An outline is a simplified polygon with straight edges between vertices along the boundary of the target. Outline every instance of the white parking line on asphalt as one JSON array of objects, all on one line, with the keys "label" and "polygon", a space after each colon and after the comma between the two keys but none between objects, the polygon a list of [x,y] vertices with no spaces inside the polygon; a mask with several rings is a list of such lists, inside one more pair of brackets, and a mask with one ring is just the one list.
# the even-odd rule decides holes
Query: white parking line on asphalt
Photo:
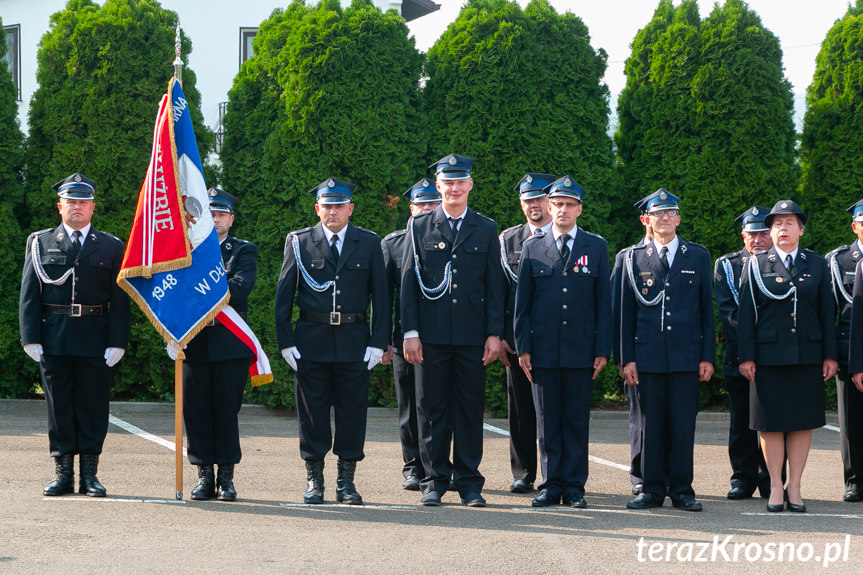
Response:
[{"label": "white parking line on asphalt", "polygon": [[[157,436],[151,434],[127,422],[112,415],[109,415],[109,422],[122,429],[130,433],[167,448],[172,451],[176,451],[176,446],[174,442],[167,441]],[[183,451],[183,455],[186,456],[188,452],[184,446]]]},{"label": "white parking line on asphalt", "polygon": [[321,504],[279,503],[280,507],[301,508],[341,508],[383,510],[407,510],[414,511],[419,510],[419,506],[390,505],[376,504],[351,505],[334,503],[332,504]]},{"label": "white parking line on asphalt", "polygon": [[[587,455],[589,460],[599,464],[604,465],[624,471],[628,472],[630,471],[630,467],[591,455]],[[483,429],[508,437],[511,435],[507,430],[491,425],[487,423],[483,423]]]},{"label": "white parking line on asphalt", "polygon": [[586,508],[572,508],[565,506],[551,506],[547,507],[513,507],[509,509],[513,511],[534,512],[559,512],[579,514],[590,513],[630,514],[637,513],[642,514],[655,515],[656,517],[675,518],[675,516],[664,513],[654,514],[649,510],[610,509],[603,509],[590,507]]},{"label": "white parking line on asphalt", "polygon": [[786,513],[764,512],[742,512],[741,515],[752,516],[792,517],[800,518],[813,517],[823,517],[849,519],[863,519],[863,514],[840,514],[818,513],[812,513],[808,512],[804,513]]},{"label": "white parking line on asphalt", "polygon": [[824,425],[823,428],[824,429],[830,430],[836,432],[840,432],[840,428],[832,425],[827,424],[829,425]]},{"label": "white parking line on asphalt", "polygon": [[147,499],[106,498],[86,497],[44,497],[42,501],[69,502],[103,502],[136,503],[178,504],[184,505],[188,502],[181,500]]}]

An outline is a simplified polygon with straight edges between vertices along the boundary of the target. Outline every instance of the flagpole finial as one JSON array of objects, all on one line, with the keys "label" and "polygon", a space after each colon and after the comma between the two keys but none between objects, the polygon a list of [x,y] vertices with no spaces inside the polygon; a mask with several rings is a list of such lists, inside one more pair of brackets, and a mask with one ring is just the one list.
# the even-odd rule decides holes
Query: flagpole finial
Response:
[{"label": "flagpole finial", "polygon": [[176,27],[175,44],[175,59],[173,63],[174,69],[174,77],[182,83],[182,73],[183,63],[181,57],[181,46],[180,27],[178,23]]}]

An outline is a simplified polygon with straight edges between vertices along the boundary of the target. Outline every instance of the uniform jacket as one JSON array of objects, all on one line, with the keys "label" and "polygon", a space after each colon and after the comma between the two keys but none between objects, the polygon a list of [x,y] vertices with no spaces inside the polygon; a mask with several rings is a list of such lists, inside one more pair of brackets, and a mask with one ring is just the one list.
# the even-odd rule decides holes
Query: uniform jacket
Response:
[{"label": "uniform jacket", "polygon": [[[623,270],[620,325],[621,363],[625,364],[634,361],[639,372],[663,373],[682,372],[697,372],[701,361],[713,362],[715,358],[715,341],[710,254],[703,246],[681,240],[667,276],[653,242],[632,248],[633,275],[635,280],[634,287],[624,266]],[[636,297],[635,289],[648,301],[654,300],[665,288],[664,315],[662,301],[652,306],[643,305]]]},{"label": "uniform jacket", "polygon": [[[256,246],[251,242],[228,236],[221,244],[221,254],[225,269],[230,295],[230,305],[247,321],[248,299],[256,281],[258,253]],[[217,322],[212,326],[206,327],[189,343],[185,353],[187,359],[191,361],[220,361],[254,357],[252,351],[225,327]]]},{"label": "uniform jacket", "polygon": [[848,372],[852,374],[860,372],[863,372],[863,268],[858,264],[855,271],[855,277],[852,295],[851,325],[849,347],[849,351]]},{"label": "uniform jacket", "polygon": [[401,350],[403,339],[403,333],[401,325],[401,311],[400,299],[402,271],[401,267],[404,254],[406,237],[406,230],[397,230],[385,236],[381,242],[381,246],[387,278],[387,292],[390,302],[387,309],[393,311],[392,339],[392,345],[396,350]]},{"label": "uniform jacket", "polygon": [[[116,280],[124,254],[124,243],[115,237],[92,227],[77,257],[64,227],[60,225],[56,228],[33,233],[27,239],[19,305],[19,322],[22,345],[40,343],[46,355],[64,355],[89,357],[102,356],[107,347],[127,348],[130,319],[130,303],[127,294],[117,285]],[[76,317],[44,312],[42,304],[67,305],[71,303],[74,283],[75,303],[87,305],[108,305],[107,314]],[[74,265],[76,272],[62,285],[43,285],[34,269],[32,244],[34,236],[37,240],[41,264],[49,277],[55,280]]]},{"label": "uniform jacket", "polygon": [[[468,209],[455,239],[442,207],[414,216],[408,223],[409,231],[402,268],[401,318],[403,331],[418,330],[421,342],[441,345],[482,346],[488,336],[503,337],[504,293],[504,280],[500,260],[500,248],[495,222]],[[422,279],[426,287],[436,287],[443,281],[446,263],[451,261],[452,284],[447,292],[437,300],[429,300],[422,294],[415,275],[414,256],[415,250],[419,250]],[[409,230],[413,225],[413,243]]]},{"label": "uniform jacket", "polygon": [[[313,227],[293,232],[286,238],[285,255],[277,288],[275,307],[277,340],[280,349],[296,346],[304,360],[323,362],[350,362],[363,361],[366,346],[386,349],[389,329],[389,319],[386,277],[379,237],[371,231],[348,224],[344,243],[338,262],[334,260],[321,223]],[[296,295],[296,304],[300,311],[328,314],[333,311],[333,287],[320,293],[311,289],[299,272],[292,245],[292,237],[298,237],[301,261],[310,275],[319,285],[334,279],[336,283],[336,311],[342,313],[366,313],[366,322],[337,325],[299,319],[294,330],[291,321]]]},{"label": "uniform jacket", "polygon": [[[720,321],[723,328],[725,343],[725,355],[723,365],[723,374],[729,376],[740,376],[738,365],[737,318],[739,305],[735,298],[732,286],[737,293],[739,299],[742,271],[750,256],[746,248],[737,252],[726,254],[717,259],[714,269],[714,292]],[[724,261],[728,262],[731,272],[730,277],[726,271]]]},{"label": "uniform jacket", "polygon": [[517,353],[531,353],[531,365],[543,368],[592,368],[596,356],[610,357],[612,336],[610,280],[608,267],[609,257],[607,243],[603,238],[578,228],[568,260],[564,265],[552,233],[539,235],[524,241],[519,271],[515,307],[515,335]]},{"label": "uniform jacket", "polygon": [[[863,256],[857,246],[857,241],[849,245],[842,246],[828,253],[826,258],[830,280],[837,312],[837,325],[836,329],[838,362],[844,369],[848,364],[849,342],[851,327],[851,309],[852,305],[850,301],[853,291],[855,274],[858,262],[863,261]],[[833,266],[834,258],[838,269],[834,270]],[[841,278],[837,281],[837,275]]]},{"label": "uniform jacket", "polygon": [[514,316],[516,292],[518,281],[510,276],[509,270],[518,275],[518,268],[521,257],[523,242],[533,235],[528,224],[524,223],[504,230],[500,235],[503,250],[502,259],[510,270],[504,269],[506,307],[504,311],[504,338],[511,347],[515,350],[514,325]]},{"label": "uniform jacket", "polygon": [[612,339],[612,353],[615,363],[620,363],[621,352],[620,335],[620,331],[616,326],[620,326],[620,316],[622,304],[621,298],[622,294],[622,285],[625,256],[628,251],[635,247],[645,243],[644,237],[641,242],[625,248],[621,250],[616,254],[614,264],[611,273],[611,294],[612,316],[612,326],[615,326],[614,335]]},{"label": "uniform jacket", "polygon": [[824,257],[809,250],[799,249],[792,276],[779,258],[775,248],[754,254],[766,289],[777,295],[784,295],[792,285],[797,287],[797,310],[796,327],[792,318],[793,295],[781,301],[770,299],[761,292],[748,270],[744,273],[738,316],[738,346],[740,362],[754,360],[757,365],[780,365],[821,364],[824,359],[837,357],[835,318],[835,305]]}]

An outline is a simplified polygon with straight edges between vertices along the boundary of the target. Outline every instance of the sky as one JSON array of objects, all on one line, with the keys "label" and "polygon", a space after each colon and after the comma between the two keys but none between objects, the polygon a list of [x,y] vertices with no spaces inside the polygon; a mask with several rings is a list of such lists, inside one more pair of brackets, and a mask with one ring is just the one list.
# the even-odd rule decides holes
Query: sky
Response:
[{"label": "sky", "polygon": [[[795,94],[804,95],[814,73],[816,57],[821,43],[834,22],[845,14],[850,0],[749,0],[748,4],[760,17],[763,25],[779,38],[782,48],[786,78],[792,83]],[[612,95],[612,103],[616,102],[617,96],[625,86],[624,64],[630,53],[630,46],[637,32],[649,22],[660,0],[551,0],[550,4],[560,13],[571,12],[582,19],[588,28],[593,48],[604,48],[608,55],[608,64],[605,81]],[[465,0],[434,0],[442,6],[440,10],[407,24],[416,40],[417,48],[424,52],[428,50],[457,16]],[[697,0],[702,17],[706,17],[716,3],[711,0]],[[524,7],[529,0],[517,0]]]}]

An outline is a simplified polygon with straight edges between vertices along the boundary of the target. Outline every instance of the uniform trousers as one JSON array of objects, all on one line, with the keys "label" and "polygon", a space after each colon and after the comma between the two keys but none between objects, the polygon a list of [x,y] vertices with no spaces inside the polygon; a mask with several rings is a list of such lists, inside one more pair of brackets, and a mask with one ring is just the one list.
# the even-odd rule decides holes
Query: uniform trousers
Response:
[{"label": "uniform trousers", "polygon": [[417,418],[417,407],[414,366],[406,361],[401,353],[394,349],[392,359],[395,390],[398,408],[399,435],[403,456],[403,474],[405,478],[413,476],[422,478],[423,470],[419,452],[419,436]]},{"label": "uniform trousers", "polygon": [[513,354],[507,354],[511,367],[506,368],[508,407],[508,419],[510,435],[510,461],[513,480],[524,480],[530,483],[534,482],[536,478],[537,456],[537,412],[534,405],[534,397],[532,387],[530,382],[519,365],[517,356]]},{"label": "uniform trousers", "polygon": [[540,449],[540,457],[543,481],[537,488],[547,490],[550,496],[583,497],[585,492],[584,488],[588,475],[588,450],[590,407],[593,388],[592,369],[551,369],[534,367],[532,388],[538,426],[537,431]]},{"label": "uniform trousers", "polygon": [[97,455],[101,454],[108,427],[111,371],[102,356],[88,357],[43,354],[40,364],[41,378],[47,401],[50,456],[55,457],[70,454],[80,454]]},{"label": "uniform trousers", "polygon": [[248,377],[249,360],[244,358],[214,362],[184,361],[182,366],[184,400],[183,411],[188,444],[188,459],[192,465],[237,464],[241,459],[238,419],[238,414],[241,408],[246,381]]},{"label": "uniform trousers", "polygon": [[[483,346],[463,346],[423,344],[423,363],[415,367],[420,453],[425,475],[421,482],[421,489],[424,494],[434,490],[440,495],[448,489],[450,476],[462,497],[481,491],[485,480],[478,470],[483,450],[483,423],[485,392],[485,367],[482,363]],[[453,464],[449,463],[450,437],[453,442]]]},{"label": "uniform trousers", "polygon": [[731,483],[732,487],[740,487],[749,492],[754,492],[756,488],[763,486],[766,492],[770,485],[770,477],[767,471],[759,441],[758,432],[749,428],[750,410],[750,382],[742,376],[736,375],[727,375],[724,377],[728,395],[728,402],[730,414],[730,421],[728,447],[728,452],[732,470]]},{"label": "uniform trousers", "polygon": [[843,465],[843,477],[846,490],[863,487],[859,479],[863,476],[863,395],[852,382],[846,367],[841,368],[836,378],[838,413],[840,425],[840,447]]},{"label": "uniform trousers", "polygon": [[[364,458],[364,445],[366,430],[369,380],[369,373],[365,362],[316,362],[302,358],[296,361],[298,366],[295,381],[296,399],[299,423],[300,454],[304,461],[322,461],[330,448],[341,459],[358,462]],[[335,437],[334,442],[330,421],[331,405],[334,411]]]},{"label": "uniform trousers", "polygon": [[[697,372],[653,373],[639,371],[639,400],[644,418],[644,444],[643,448],[644,492],[661,497],[668,495],[674,499],[682,495],[695,495],[692,488],[694,457],[694,438],[699,401],[699,385]],[[668,475],[663,471],[668,464]]]},{"label": "uniform trousers", "polygon": [[642,416],[637,387],[624,384],[624,393],[629,402],[629,434],[631,463],[630,470],[631,483],[635,485],[643,482],[642,460],[643,438],[643,416]]}]

